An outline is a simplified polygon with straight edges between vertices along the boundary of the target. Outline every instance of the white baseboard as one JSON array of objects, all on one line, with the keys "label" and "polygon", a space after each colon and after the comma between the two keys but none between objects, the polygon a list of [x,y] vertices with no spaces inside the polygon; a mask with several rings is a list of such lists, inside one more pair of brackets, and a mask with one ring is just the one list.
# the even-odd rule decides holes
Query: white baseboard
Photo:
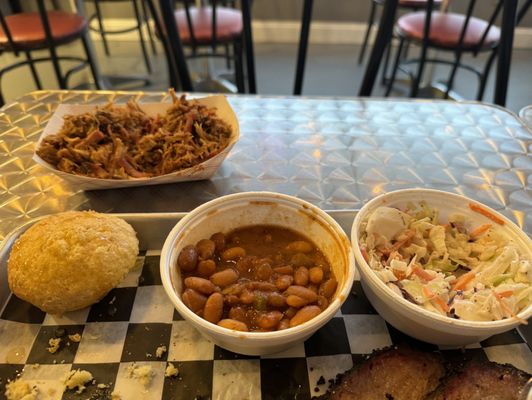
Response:
[{"label": "white baseboard", "polygon": [[[362,43],[366,28],[366,23],[329,22],[316,21],[311,23],[311,30],[309,39],[309,43],[314,44],[350,44],[357,45]],[[272,43],[297,44],[299,40],[300,28],[300,23],[295,21],[256,20],[253,23],[253,38],[255,43]],[[521,49],[532,49],[532,28],[516,28],[514,40],[514,48]],[[115,19],[107,19],[103,22],[108,29],[117,30],[133,26],[136,22],[132,19]],[[138,41],[138,34],[135,32],[129,32],[124,34],[107,36],[112,40],[125,41]],[[92,31],[92,40],[101,40],[101,37],[96,33]]]}]

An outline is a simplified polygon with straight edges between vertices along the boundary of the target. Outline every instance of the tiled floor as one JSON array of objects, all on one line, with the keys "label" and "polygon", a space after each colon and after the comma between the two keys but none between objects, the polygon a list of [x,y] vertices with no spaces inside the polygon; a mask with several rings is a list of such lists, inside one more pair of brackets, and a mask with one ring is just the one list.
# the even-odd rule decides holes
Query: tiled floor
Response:
[{"label": "tiled floor", "polygon": [[[303,91],[303,95],[348,96],[356,96],[364,73],[364,65],[357,65],[358,46],[340,45],[310,45]],[[297,48],[296,44],[255,44],[258,94],[288,95],[292,93],[294,78]],[[138,43],[133,42],[111,41],[111,57],[104,56],[101,42],[94,42],[100,66],[104,74],[145,75],[145,68]],[[532,59],[532,49],[514,49],[508,95],[507,108],[515,112],[532,103],[532,82],[530,78],[530,63]],[[35,89],[27,68],[23,68],[5,75],[2,84],[2,89],[7,101]],[[166,63],[161,49],[158,54],[150,56],[154,69],[150,77],[151,83],[142,90],[166,90],[168,85]],[[474,100],[478,82],[472,73],[465,71],[458,74],[455,86],[457,92],[462,98]],[[51,68],[45,64],[38,67],[45,88],[57,88]],[[489,102],[493,99],[493,84],[495,72],[493,67],[484,99]],[[84,71],[75,75],[71,84],[77,85],[90,80],[88,72]],[[435,80],[446,78],[448,69],[437,67],[432,74]],[[205,60],[199,63],[191,62],[191,70],[206,71]],[[79,46],[72,45],[61,49],[63,54],[74,51],[79,51]],[[377,84],[373,96],[383,96],[384,88]],[[4,65],[14,58],[10,55],[3,54],[0,63]],[[393,92],[393,96],[404,96],[405,88],[398,85],[398,90]],[[484,57],[479,60],[473,60],[473,64],[483,67]],[[134,83],[128,87],[139,89],[138,82]],[[217,66],[223,67],[223,63],[215,62]]]}]

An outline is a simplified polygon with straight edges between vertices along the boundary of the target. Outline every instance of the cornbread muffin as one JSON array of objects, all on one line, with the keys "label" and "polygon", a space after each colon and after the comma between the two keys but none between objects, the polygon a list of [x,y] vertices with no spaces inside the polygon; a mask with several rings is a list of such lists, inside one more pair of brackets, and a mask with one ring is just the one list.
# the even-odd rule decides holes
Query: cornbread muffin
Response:
[{"label": "cornbread muffin", "polygon": [[14,244],[8,263],[8,280],[11,291],[18,297],[36,306],[47,313],[58,314],[83,308],[97,302],[121,281],[134,265],[138,251],[138,240],[132,227],[121,219],[91,211],[73,211],[50,216],[32,226]]}]

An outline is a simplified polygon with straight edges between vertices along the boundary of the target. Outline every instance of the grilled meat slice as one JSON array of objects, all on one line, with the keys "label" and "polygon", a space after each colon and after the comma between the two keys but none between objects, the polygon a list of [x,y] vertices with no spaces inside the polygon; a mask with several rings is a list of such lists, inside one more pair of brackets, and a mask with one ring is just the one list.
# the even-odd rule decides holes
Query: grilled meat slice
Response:
[{"label": "grilled meat slice", "polygon": [[451,375],[430,398],[432,400],[517,400],[522,398],[526,398],[525,391],[525,387],[531,376],[525,372],[517,369],[510,365],[503,365],[491,362],[471,361],[459,372]]},{"label": "grilled meat slice", "polygon": [[445,374],[444,364],[439,354],[418,351],[405,347],[390,349],[374,354],[358,368],[354,368],[343,375],[340,380],[323,398],[333,400],[346,400],[350,399],[363,400],[412,400],[423,399],[437,388]]}]

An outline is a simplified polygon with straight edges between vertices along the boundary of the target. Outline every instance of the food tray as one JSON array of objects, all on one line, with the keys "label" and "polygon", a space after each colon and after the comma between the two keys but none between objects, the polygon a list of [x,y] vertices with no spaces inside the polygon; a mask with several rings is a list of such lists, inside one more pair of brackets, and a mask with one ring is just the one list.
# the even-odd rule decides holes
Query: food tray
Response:
[{"label": "food tray", "polygon": [[[4,399],[5,383],[24,368],[23,379],[39,387],[42,399],[107,399],[112,391],[119,393],[122,399],[307,399],[325,393],[330,379],[352,367],[375,349],[406,342],[415,348],[432,349],[437,347],[408,338],[386,323],[374,310],[365,298],[359,282],[355,281],[352,293],[334,318],[305,342],[282,353],[269,356],[245,356],[229,352],[209,342],[180,317],[165,294],[159,275],[159,254],[167,234],[185,213],[166,213],[162,214],[113,214],[128,221],[137,232],[142,250],[135,268],[121,284],[96,305],[61,317],[52,317],[9,294],[6,265],[10,250],[17,237],[35,221],[28,223],[6,238],[0,251],[0,302],[4,305],[0,316],[0,399]],[[459,351],[442,349],[449,356],[471,357],[511,364],[532,373],[532,354],[528,345],[516,329]],[[96,381],[80,394],[70,391],[63,394],[61,380],[66,372],[84,368],[92,373]],[[129,377],[128,368],[133,364],[151,366],[155,376],[146,389],[139,380]],[[66,339],[58,352],[52,355],[47,349],[49,339],[61,333],[69,334],[79,333],[83,336],[78,344]],[[329,211],[348,234],[356,211]],[[164,371],[169,361],[179,369],[179,377],[165,378]],[[168,350],[160,359],[155,356],[156,349],[164,344]],[[109,388],[98,388],[96,384],[106,384]]]},{"label": "food tray", "polygon": [[[179,170],[163,175],[146,178],[114,179],[102,179],[69,173],[59,170],[39,157],[36,152],[33,156],[33,161],[57,175],[79,189],[88,190],[98,190],[114,188],[120,188],[202,180],[212,177],[238,140],[240,136],[238,120],[226,97],[222,95],[211,95],[211,96],[192,99],[208,107],[216,109],[216,116],[226,122],[232,128],[232,134],[228,145],[217,154],[202,162],[191,167]],[[37,148],[47,136],[57,133],[63,126],[65,116],[81,114],[94,111],[106,104],[59,104],[43,131],[38,141]],[[173,103],[139,103],[138,106],[148,115],[154,117],[163,114]]]}]

